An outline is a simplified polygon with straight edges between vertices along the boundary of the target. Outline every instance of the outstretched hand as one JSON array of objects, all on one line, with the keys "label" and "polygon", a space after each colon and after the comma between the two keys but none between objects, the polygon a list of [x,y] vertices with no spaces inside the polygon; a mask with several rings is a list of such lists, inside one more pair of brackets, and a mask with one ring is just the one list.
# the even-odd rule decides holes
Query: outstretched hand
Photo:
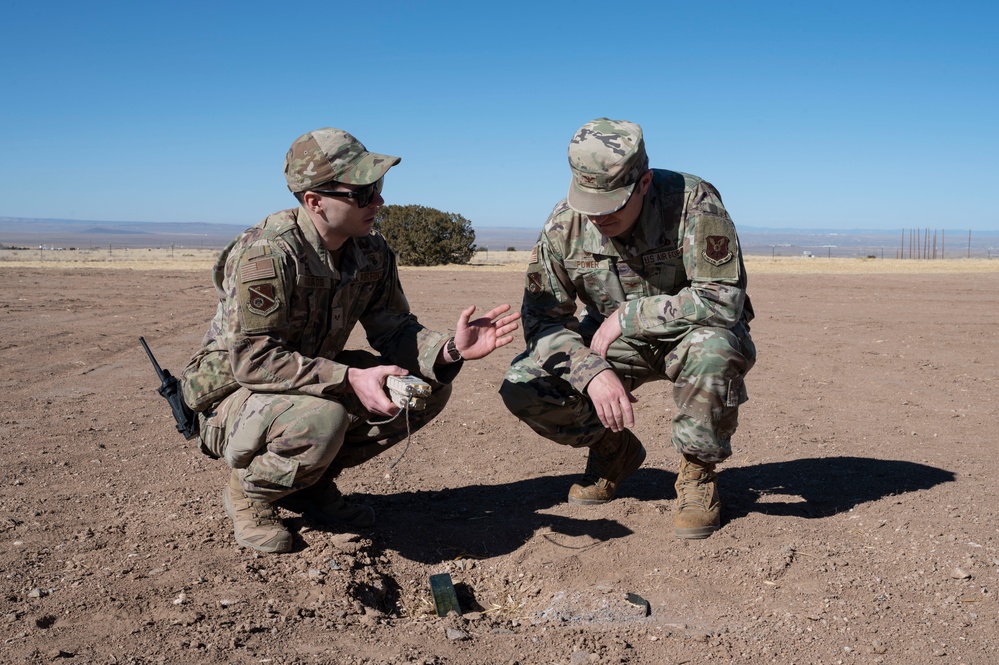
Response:
[{"label": "outstretched hand", "polygon": [[464,360],[473,360],[483,358],[496,349],[510,343],[514,339],[512,334],[519,326],[516,322],[521,316],[519,312],[502,316],[511,309],[509,304],[503,304],[487,312],[483,317],[470,321],[470,318],[475,311],[475,305],[468,306],[460,315],[455,329],[455,345]]}]

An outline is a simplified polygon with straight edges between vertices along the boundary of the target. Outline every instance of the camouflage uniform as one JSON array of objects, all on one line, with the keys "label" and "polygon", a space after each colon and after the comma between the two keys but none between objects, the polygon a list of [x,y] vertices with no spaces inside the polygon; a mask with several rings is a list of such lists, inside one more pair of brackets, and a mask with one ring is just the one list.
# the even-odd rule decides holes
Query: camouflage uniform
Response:
[{"label": "camouflage uniform", "polygon": [[[302,207],[273,214],[235,239],[218,257],[213,278],[220,302],[201,349],[185,369],[182,380],[185,401],[201,414],[201,449],[239,470],[244,493],[271,502],[315,483],[326,473],[334,476],[340,469],[365,462],[408,435],[405,414],[384,425],[368,424],[372,417],[349,389],[346,378],[348,367],[370,367],[376,364],[396,364],[427,380],[434,390],[425,410],[409,413],[410,432],[419,428],[443,410],[461,363],[434,367],[435,360],[449,338],[424,328],[411,312],[398,277],[395,258],[381,234],[349,239],[334,256],[327,250],[307,213]],[[352,329],[360,321],[371,347],[381,354],[380,359],[364,351],[343,351]]]},{"label": "camouflage uniform", "polygon": [[[721,461],[731,454],[730,440],[737,427],[738,406],[747,400],[744,377],[756,360],[748,323],[754,317],[746,291],[746,276],[736,231],[715,187],[695,176],[656,169],[629,239],[605,238],[581,213],[569,206],[574,191],[554,208],[541,233],[527,268],[522,317],[527,347],[511,364],[500,392],[509,410],[547,439],[573,446],[590,446],[606,432],[585,392],[590,381],[603,370],[612,368],[629,391],[650,380],[667,379],[674,383],[675,412],[671,438],[676,449],[707,462]],[[606,317],[616,316],[620,306],[622,335],[610,346],[606,361],[588,348],[592,337]],[[611,173],[610,190],[647,169],[647,157],[630,173]],[[616,189],[615,194],[626,200],[632,189]],[[577,319],[577,298],[584,307]]]}]

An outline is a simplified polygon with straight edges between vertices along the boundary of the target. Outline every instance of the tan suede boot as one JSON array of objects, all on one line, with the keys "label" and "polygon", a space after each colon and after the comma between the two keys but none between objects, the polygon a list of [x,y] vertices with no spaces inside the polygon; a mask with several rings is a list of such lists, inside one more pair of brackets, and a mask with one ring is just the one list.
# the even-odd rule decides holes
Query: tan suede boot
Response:
[{"label": "tan suede boot", "polygon": [[268,502],[258,499],[252,499],[246,496],[242,489],[237,471],[233,470],[230,475],[229,482],[223,492],[223,503],[227,513],[234,523],[235,540],[241,545],[266,553],[289,552],[293,543],[291,535],[281,523],[273,506]]},{"label": "tan suede boot", "polygon": [[568,496],[568,502],[577,505],[592,505],[606,503],[614,497],[618,485],[637,470],[646,459],[646,452],[640,441],[628,429],[616,433],[608,430],[604,436],[590,447],[587,463],[582,480],[571,487]]},{"label": "tan suede boot", "polygon": [[318,522],[333,526],[345,526],[357,528],[367,528],[373,526],[375,519],[375,512],[370,506],[348,502],[333,481],[324,478],[312,486],[285,497],[278,502],[281,507],[306,515]]},{"label": "tan suede boot", "polygon": [[708,537],[720,527],[720,506],[717,490],[717,476],[714,463],[703,462],[690,455],[684,454],[675,485],[677,496],[677,512],[675,516],[675,533],[677,537],[689,539],[699,539]]}]

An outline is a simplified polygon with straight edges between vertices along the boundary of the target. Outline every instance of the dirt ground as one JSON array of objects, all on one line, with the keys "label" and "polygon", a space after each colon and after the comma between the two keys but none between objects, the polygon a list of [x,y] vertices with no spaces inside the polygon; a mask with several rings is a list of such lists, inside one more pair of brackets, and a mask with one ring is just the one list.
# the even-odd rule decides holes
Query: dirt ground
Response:
[{"label": "dirt ground", "polygon": [[[410,442],[343,476],[340,487],[377,510],[377,528],[360,535],[331,532],[293,513],[283,513],[296,538],[293,553],[264,556],[237,546],[219,498],[228,470],[178,435],[137,337],[143,334],[164,366],[178,373],[197,346],[215,306],[208,271],[0,266],[0,500],[0,661],[14,663],[522,663],[999,663],[999,534],[997,530],[999,273],[867,274],[750,274],[750,290],[758,315],[751,329],[759,351],[731,460],[722,467],[723,528],[704,541],[679,541],[672,531],[676,454],[669,443],[670,385],[656,384],[638,390],[636,432],[648,448],[648,460],[609,505],[572,507],[563,500],[584,463],[583,452],[545,442],[507,413],[495,391],[521,340],[462,370],[449,408]],[[423,324],[446,331],[464,304],[520,303],[521,273],[485,266],[467,270],[404,269],[404,287]],[[428,577],[447,572],[455,585],[464,615],[435,616]]]}]

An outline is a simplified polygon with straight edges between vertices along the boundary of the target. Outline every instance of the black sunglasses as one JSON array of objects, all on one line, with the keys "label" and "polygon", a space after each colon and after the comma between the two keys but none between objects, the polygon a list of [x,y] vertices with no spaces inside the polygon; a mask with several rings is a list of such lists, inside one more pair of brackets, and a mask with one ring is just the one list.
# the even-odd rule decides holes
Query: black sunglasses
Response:
[{"label": "black sunglasses", "polygon": [[383,183],[383,177],[379,180],[355,191],[335,191],[314,189],[309,191],[326,196],[347,198],[355,200],[359,208],[364,208],[368,206],[377,194],[382,191]]}]

